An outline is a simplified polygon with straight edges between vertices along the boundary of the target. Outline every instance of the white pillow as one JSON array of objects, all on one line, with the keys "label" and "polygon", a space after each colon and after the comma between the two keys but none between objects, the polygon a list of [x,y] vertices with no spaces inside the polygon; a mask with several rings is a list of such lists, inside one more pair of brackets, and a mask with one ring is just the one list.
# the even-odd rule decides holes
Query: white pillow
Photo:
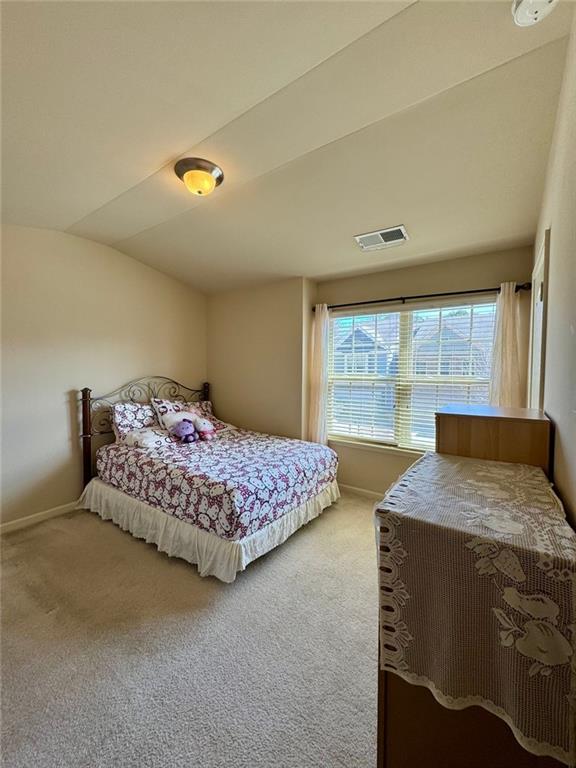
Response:
[{"label": "white pillow", "polygon": [[157,448],[173,444],[174,440],[165,430],[145,428],[130,431],[122,438],[121,442],[126,445],[134,447],[145,448]]},{"label": "white pillow", "polygon": [[212,424],[216,432],[218,432],[230,429],[236,429],[233,425],[221,421],[214,416],[211,401],[199,401],[184,403],[157,398],[153,398],[151,402],[161,426],[166,426],[166,416],[170,413],[179,413],[186,412],[208,419]]},{"label": "white pillow", "polygon": [[186,419],[193,422],[198,418],[198,414],[186,411],[180,411],[176,412],[170,412],[162,415],[162,422],[164,427],[168,430],[180,422]]}]

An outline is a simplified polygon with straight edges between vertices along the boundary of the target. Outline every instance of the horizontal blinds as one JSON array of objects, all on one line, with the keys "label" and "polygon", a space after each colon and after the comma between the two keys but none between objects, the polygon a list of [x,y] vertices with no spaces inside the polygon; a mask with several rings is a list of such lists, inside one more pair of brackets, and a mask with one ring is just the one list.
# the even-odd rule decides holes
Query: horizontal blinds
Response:
[{"label": "horizontal blinds", "polygon": [[330,434],[380,442],[409,448],[424,449],[434,447],[435,435],[434,413],[439,407],[449,404],[488,403],[488,397],[495,323],[495,303],[492,298],[481,302],[442,306],[420,305],[416,308],[332,316],[329,350],[328,428]]}]

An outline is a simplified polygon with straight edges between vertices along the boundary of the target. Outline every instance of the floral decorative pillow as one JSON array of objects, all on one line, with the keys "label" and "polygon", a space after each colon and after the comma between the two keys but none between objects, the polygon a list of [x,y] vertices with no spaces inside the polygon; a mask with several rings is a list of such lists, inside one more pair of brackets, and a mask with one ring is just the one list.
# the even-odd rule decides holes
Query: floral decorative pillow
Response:
[{"label": "floral decorative pillow", "polygon": [[169,425],[164,421],[163,417],[168,414],[172,413],[176,413],[189,410],[184,402],[177,401],[173,401],[157,398],[153,398],[151,401],[151,405],[156,415],[161,428],[168,428]]},{"label": "floral decorative pillow", "polygon": [[165,400],[164,399],[154,398],[151,403],[155,410],[161,427],[168,428],[162,417],[170,413],[175,413],[185,411],[195,414],[202,418],[208,419],[212,424],[216,432],[222,431],[230,428],[230,425],[217,419],[213,414],[212,403],[208,401],[185,402]]},{"label": "floral decorative pillow", "polygon": [[[214,420],[213,407],[211,401],[199,401],[192,404],[196,412],[198,412],[201,417],[207,419],[211,421]],[[220,422],[223,424],[225,422]]]},{"label": "floral decorative pillow", "polygon": [[145,404],[129,402],[116,403],[112,407],[112,420],[113,430],[117,440],[123,440],[126,435],[132,431],[149,427],[160,427],[159,422],[154,409],[150,404]]}]

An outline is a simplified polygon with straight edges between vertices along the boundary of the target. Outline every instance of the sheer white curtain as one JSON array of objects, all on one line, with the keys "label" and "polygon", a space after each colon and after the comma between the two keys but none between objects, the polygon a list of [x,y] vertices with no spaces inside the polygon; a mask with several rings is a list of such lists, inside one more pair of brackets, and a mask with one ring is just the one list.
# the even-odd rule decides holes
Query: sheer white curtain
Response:
[{"label": "sheer white curtain", "polygon": [[328,388],[328,356],[329,334],[329,312],[326,304],[316,304],[311,343],[309,410],[308,440],[323,444],[327,444],[327,419],[326,415]]},{"label": "sheer white curtain", "polygon": [[490,387],[490,404],[495,406],[510,407],[523,407],[522,394],[522,379],[520,367],[519,328],[519,295],[516,291],[516,284],[511,282],[501,284],[501,289],[497,301],[496,327],[493,356],[492,375]]}]

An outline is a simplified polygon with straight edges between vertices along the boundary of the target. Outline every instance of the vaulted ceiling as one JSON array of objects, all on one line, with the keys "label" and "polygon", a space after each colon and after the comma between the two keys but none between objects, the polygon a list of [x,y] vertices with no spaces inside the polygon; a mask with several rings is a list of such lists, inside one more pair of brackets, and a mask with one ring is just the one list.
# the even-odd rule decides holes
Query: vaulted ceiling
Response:
[{"label": "vaulted ceiling", "polygon": [[[11,2],[3,4],[3,222],[62,230],[111,245],[143,262],[210,293],[246,283],[297,275],[324,277],[366,271],[531,242],[534,234],[563,68],[572,4],[566,1],[538,26],[523,30],[513,25],[509,2],[171,2]],[[183,156],[207,157],[224,167],[225,181],[209,198],[193,198],[172,171],[175,160]],[[398,248],[362,253],[351,238],[356,233],[405,224],[411,240]]]}]

